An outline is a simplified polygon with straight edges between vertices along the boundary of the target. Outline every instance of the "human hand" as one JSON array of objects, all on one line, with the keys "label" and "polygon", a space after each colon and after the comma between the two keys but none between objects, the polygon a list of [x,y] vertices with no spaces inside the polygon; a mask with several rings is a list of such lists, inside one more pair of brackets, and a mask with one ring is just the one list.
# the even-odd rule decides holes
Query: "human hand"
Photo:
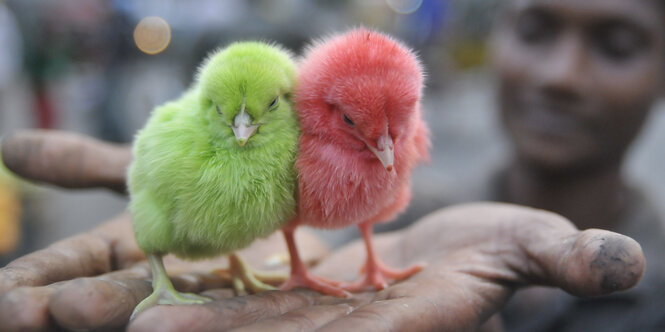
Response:
[{"label": "human hand", "polygon": [[[270,292],[244,297],[230,298],[229,290],[210,290],[203,293],[217,300],[204,305],[184,307],[159,306],[146,311],[131,324],[129,330],[218,330],[222,329],[311,330],[317,328],[328,330],[368,329],[375,330],[474,330],[501,308],[516,288],[535,284],[559,287],[575,295],[594,296],[628,288],[636,284],[644,271],[644,257],[638,244],[625,236],[601,230],[578,231],[568,221],[554,214],[509,205],[477,204],[445,209],[424,219],[409,229],[388,235],[377,236],[377,249],[390,265],[405,265],[416,260],[429,263],[423,271],[410,279],[392,286],[383,291],[358,294],[351,299],[330,298],[310,291]],[[130,266],[142,258],[131,236],[129,220],[126,215],[88,234],[73,238],[64,249],[54,247],[20,258],[7,275],[6,267],[0,273],[0,286],[9,280],[12,288],[17,286],[16,280],[29,280],[28,284],[48,286],[15,289],[0,298],[0,320],[30,323],[37,327],[61,326],[80,329],[122,327],[134,305],[150,292],[147,267],[140,266],[94,278],[70,279],[79,276],[96,274]],[[362,248],[360,243],[354,243],[326,258],[315,271],[324,276],[352,280],[361,264]],[[193,292],[226,285],[206,274],[190,274],[174,280],[181,290]],[[42,261],[56,262],[52,268],[39,270],[35,268]],[[28,273],[29,278],[15,277],[16,272]],[[98,249],[100,254],[90,255],[85,251]],[[91,257],[104,257],[95,264]],[[53,284],[56,280],[69,280]]]},{"label": "human hand", "polygon": [[[626,236],[597,229],[578,231],[570,222],[559,216],[548,212],[506,204],[478,203],[444,209],[428,216],[406,230],[377,236],[376,246],[381,256],[394,265],[405,265],[418,261],[427,262],[426,268],[408,280],[393,285],[382,291],[359,294],[348,300],[321,296],[311,291],[269,292],[242,298],[222,299],[201,306],[181,307],[162,306],[148,310],[129,326],[130,331],[190,329],[204,331],[237,328],[241,330],[312,330],[335,331],[358,330],[461,331],[476,330],[503,306],[517,288],[532,285],[555,286],[577,296],[597,296],[633,287],[640,279],[645,269],[645,261],[639,244]],[[314,271],[323,276],[352,280],[362,262],[363,243],[356,242],[326,257]]]}]

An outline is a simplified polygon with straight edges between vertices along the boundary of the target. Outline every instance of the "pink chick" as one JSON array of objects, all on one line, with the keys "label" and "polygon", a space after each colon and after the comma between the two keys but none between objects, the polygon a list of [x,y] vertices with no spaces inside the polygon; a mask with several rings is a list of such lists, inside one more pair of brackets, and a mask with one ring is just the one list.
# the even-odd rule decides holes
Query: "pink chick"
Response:
[{"label": "pink chick", "polygon": [[[418,264],[402,270],[387,267],[376,255],[372,242],[372,227],[374,223],[390,221],[406,209],[411,198],[410,179],[413,168],[420,161],[428,159],[429,132],[421,116],[420,103],[423,86],[423,71],[417,57],[410,49],[388,36],[374,31],[361,28],[317,42],[308,49],[300,65],[298,86],[294,98],[301,124],[300,150],[296,166],[299,173],[298,216],[283,230],[291,256],[291,276],[281,289],[290,289],[302,286],[335,296],[348,296],[344,290],[357,291],[372,285],[377,291],[388,286],[388,280],[402,280],[420,271],[424,267]],[[310,273],[300,259],[293,235],[295,228],[300,225],[307,225],[318,228],[333,229],[357,225],[362,233],[366,248],[367,256],[362,278],[356,283],[346,284],[321,278]]]}]

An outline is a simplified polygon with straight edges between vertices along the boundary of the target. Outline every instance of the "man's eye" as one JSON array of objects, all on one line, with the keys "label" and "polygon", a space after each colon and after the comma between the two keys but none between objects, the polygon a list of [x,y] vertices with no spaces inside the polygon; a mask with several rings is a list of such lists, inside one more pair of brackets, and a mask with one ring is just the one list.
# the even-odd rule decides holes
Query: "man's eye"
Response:
[{"label": "man's eye", "polygon": [[279,98],[277,96],[275,99],[274,98],[270,104],[269,103],[268,109],[270,110],[274,110],[277,106],[279,102]]},{"label": "man's eye", "polygon": [[551,16],[538,10],[529,10],[518,17],[515,28],[516,33],[520,40],[528,44],[535,44],[545,42],[553,38],[557,31],[558,25],[555,19]]},{"label": "man's eye", "polygon": [[599,27],[591,34],[592,44],[599,54],[612,60],[619,61],[626,60],[632,57],[644,49],[647,45],[647,39],[642,33],[623,24],[609,24]]}]

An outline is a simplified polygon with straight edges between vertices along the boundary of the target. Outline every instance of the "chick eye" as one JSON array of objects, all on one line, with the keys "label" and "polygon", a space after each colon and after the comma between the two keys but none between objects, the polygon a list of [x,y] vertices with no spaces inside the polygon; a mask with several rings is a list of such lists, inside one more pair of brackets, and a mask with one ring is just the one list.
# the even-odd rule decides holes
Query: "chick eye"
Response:
[{"label": "chick eye", "polygon": [[216,110],[219,115],[222,115],[222,113],[219,107],[219,106],[216,105],[215,108],[216,106]]},{"label": "chick eye", "polygon": [[355,126],[354,122],[344,114],[343,116],[344,122],[348,124],[348,125],[352,127]]},{"label": "chick eye", "polygon": [[268,109],[271,110],[277,109],[276,108],[279,102],[279,98],[277,97],[269,104]]}]

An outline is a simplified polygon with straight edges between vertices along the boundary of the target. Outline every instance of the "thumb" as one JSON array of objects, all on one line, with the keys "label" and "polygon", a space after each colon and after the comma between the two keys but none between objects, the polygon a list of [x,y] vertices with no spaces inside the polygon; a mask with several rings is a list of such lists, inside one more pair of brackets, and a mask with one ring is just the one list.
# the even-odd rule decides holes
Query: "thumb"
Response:
[{"label": "thumb", "polygon": [[559,239],[558,243],[551,243],[552,250],[543,250],[544,245],[538,245],[532,241],[525,249],[526,255],[533,254],[534,261],[540,265],[540,269],[532,270],[532,275],[524,274],[537,281],[558,287],[573,295],[580,296],[597,296],[628,289],[636,285],[643,276],[645,269],[645,259],[640,245],[634,240],[626,236],[608,231],[596,229],[589,229]]},{"label": "thumb", "polygon": [[488,256],[486,264],[506,273],[500,276],[507,284],[519,286],[538,285],[556,286],[576,296],[596,296],[631,288],[639,282],[645,270],[645,259],[640,245],[629,237],[609,231],[594,229],[580,231],[566,218],[550,212],[508,204],[486,203],[474,203],[444,209],[425,218],[404,234],[405,252],[403,256],[412,260],[425,258],[432,254],[471,250]]}]

